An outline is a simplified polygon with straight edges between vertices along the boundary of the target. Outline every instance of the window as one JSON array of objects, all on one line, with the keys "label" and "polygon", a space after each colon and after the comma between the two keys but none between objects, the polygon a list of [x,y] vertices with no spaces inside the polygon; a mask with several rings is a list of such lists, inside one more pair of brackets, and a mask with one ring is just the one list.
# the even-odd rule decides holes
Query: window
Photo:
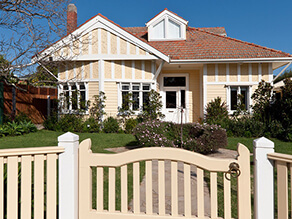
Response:
[{"label": "window", "polygon": [[180,25],[171,20],[169,20],[169,28],[168,32],[169,38],[171,38],[176,39],[181,38],[181,34]]},{"label": "window", "polygon": [[245,86],[231,86],[230,89],[230,100],[229,104],[230,110],[236,110],[237,105],[241,103],[245,105],[245,109],[248,110],[249,108],[249,102],[250,104],[249,95],[249,87]]},{"label": "window", "polygon": [[67,83],[69,84],[64,84],[63,87],[62,91],[60,95],[61,96],[62,110],[65,112],[81,110],[86,110],[87,104],[86,106],[87,98],[86,91],[86,87],[85,83]]},{"label": "window", "polygon": [[182,87],[186,86],[186,77],[164,77],[163,79],[163,83],[164,87]]},{"label": "window", "polygon": [[160,39],[166,38],[165,37],[165,21],[163,20],[161,21],[157,24],[153,26],[153,38]]},{"label": "window", "polygon": [[[121,92],[122,102],[121,107],[122,107],[126,110],[130,109],[134,111],[138,111],[142,110],[144,106],[149,104],[149,96],[150,88],[151,88],[150,84],[144,83],[122,83],[121,86]],[[132,104],[129,103],[129,100],[131,100]]]}]

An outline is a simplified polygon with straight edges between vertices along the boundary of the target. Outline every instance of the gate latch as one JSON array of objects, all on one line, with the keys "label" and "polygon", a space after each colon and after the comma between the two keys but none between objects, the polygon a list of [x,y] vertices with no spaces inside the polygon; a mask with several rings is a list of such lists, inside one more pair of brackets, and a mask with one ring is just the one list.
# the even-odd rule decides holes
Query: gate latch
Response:
[{"label": "gate latch", "polygon": [[[231,177],[234,178],[238,178],[240,176],[241,172],[239,168],[239,164],[235,162],[232,162],[231,164],[230,162],[229,169],[225,174],[225,178],[228,180],[232,179],[231,178]],[[226,176],[229,175],[230,175],[230,177]]]}]

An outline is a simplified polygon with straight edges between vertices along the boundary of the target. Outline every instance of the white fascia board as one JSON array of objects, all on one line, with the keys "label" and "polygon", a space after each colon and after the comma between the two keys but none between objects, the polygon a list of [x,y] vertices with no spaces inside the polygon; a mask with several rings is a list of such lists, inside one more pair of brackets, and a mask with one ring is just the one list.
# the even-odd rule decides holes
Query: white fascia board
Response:
[{"label": "white fascia board", "polygon": [[184,19],[178,16],[167,10],[164,10],[164,11],[160,13],[160,14],[156,16],[145,24],[147,25],[145,26],[150,27],[148,26],[153,25],[163,19],[164,19],[165,16],[168,16],[183,24],[187,25],[188,23],[189,22]]},{"label": "white fascia board", "polygon": [[40,58],[44,58],[46,56],[50,55],[54,52],[70,43],[74,36],[76,36],[76,39],[80,38],[87,33],[91,31],[95,28],[103,28],[119,37],[124,39],[145,50],[150,53],[167,62],[169,62],[169,57],[148,44],[139,39],[125,30],[121,28],[109,21],[98,15],[97,16],[83,25],[79,28],[74,31],[63,39],[59,41],[47,49],[42,52],[39,56]]},{"label": "white fascia board", "polygon": [[170,63],[168,64],[186,64],[199,63],[203,64],[216,63],[239,63],[237,62],[245,63],[243,62],[251,63],[255,63],[262,62],[260,63],[267,62],[288,62],[292,61],[292,57],[276,57],[272,58],[251,58],[233,59],[198,59],[180,60],[170,60]]},{"label": "white fascia board", "polygon": [[93,61],[102,59],[105,60],[156,60],[160,59],[156,56],[152,55],[122,55],[104,54],[91,54],[89,55],[83,55],[71,57],[67,57],[69,58],[67,59],[64,58],[66,57],[54,58],[54,61]]}]

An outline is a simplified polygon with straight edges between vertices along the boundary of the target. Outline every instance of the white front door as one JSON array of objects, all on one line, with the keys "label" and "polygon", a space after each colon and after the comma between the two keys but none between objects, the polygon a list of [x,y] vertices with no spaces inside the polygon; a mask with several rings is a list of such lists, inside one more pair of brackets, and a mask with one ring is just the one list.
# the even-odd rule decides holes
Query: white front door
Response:
[{"label": "white front door", "polygon": [[187,105],[187,97],[186,99],[187,93],[187,77],[179,75],[177,77],[172,74],[170,75],[163,75],[162,84],[162,90],[161,95],[162,93],[163,108],[163,112],[165,116],[164,120],[177,123],[181,123],[181,121],[184,123],[188,122],[188,118]]}]

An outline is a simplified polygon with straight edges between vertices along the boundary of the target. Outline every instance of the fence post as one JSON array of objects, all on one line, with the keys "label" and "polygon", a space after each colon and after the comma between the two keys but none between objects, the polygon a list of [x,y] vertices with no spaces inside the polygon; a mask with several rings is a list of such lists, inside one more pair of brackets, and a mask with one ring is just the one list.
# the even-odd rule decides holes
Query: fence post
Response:
[{"label": "fence post", "polygon": [[267,219],[274,219],[274,169],[273,162],[267,158],[267,154],[274,152],[274,143],[266,138],[264,137],[253,140],[254,166],[254,191],[255,189],[254,196],[254,219],[260,219],[264,218]]},{"label": "fence post", "polygon": [[79,136],[70,132],[68,132],[58,137],[58,146],[65,148],[65,152],[59,155],[59,219],[65,219],[69,218],[74,219],[78,219],[78,154],[79,140]]}]

